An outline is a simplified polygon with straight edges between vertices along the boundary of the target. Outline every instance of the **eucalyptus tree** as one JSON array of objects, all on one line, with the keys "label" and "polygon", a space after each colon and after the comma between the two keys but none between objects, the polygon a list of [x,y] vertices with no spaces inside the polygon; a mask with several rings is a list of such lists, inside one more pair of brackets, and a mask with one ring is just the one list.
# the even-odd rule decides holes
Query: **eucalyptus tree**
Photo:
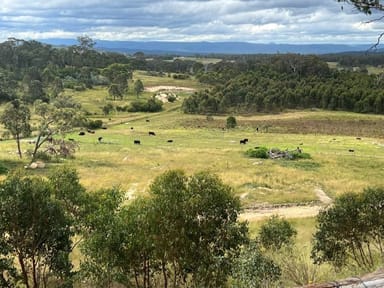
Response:
[{"label": "eucalyptus tree", "polygon": [[35,109],[35,114],[37,117],[37,124],[35,128],[36,132],[36,138],[33,151],[32,152],[32,160],[35,160],[37,153],[44,143],[52,141],[53,137],[61,137],[62,140],[66,134],[73,129],[76,125],[80,125],[84,119],[83,115],[78,106],[73,104],[73,101],[62,101],[58,98],[52,104],[46,103],[40,100],[35,101],[34,105]]},{"label": "eucalyptus tree", "polygon": [[27,105],[18,99],[15,99],[6,105],[3,112],[0,117],[0,121],[4,126],[10,133],[14,138],[16,140],[19,157],[22,158],[22,154],[20,141],[23,137],[27,137],[31,135],[31,126],[30,122],[31,114],[29,109]]},{"label": "eucalyptus tree", "polygon": [[368,188],[361,193],[347,193],[335,199],[334,204],[326,210],[321,211],[317,217],[317,229],[313,237],[312,259],[317,263],[329,262],[340,268],[352,261],[360,267],[373,268],[376,263],[376,254],[383,258],[384,252],[384,225],[383,221],[384,195],[384,188],[376,187],[378,188]]},{"label": "eucalyptus tree", "polygon": [[139,79],[137,79],[134,83],[134,90],[136,94],[137,97],[139,97],[140,93],[142,93],[144,91],[144,87],[143,82]]},{"label": "eucalyptus tree", "polygon": [[72,265],[69,259],[69,254],[71,250],[71,238],[73,234],[71,230],[71,219],[66,214],[61,204],[53,197],[54,193],[51,185],[48,181],[36,176],[28,176],[19,171],[9,174],[0,185],[0,235],[6,251],[0,250],[1,256],[13,256],[17,264],[10,267],[18,272],[25,287],[30,288],[46,287],[48,282],[55,283],[56,288],[70,283]]}]

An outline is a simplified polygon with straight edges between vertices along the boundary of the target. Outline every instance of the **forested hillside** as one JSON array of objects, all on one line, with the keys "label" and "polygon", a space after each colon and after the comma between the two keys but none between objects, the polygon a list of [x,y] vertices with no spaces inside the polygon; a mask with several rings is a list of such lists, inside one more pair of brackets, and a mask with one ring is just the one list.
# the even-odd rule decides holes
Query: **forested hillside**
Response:
[{"label": "forested hillside", "polygon": [[303,56],[292,54],[286,54],[252,60],[245,63],[234,62],[218,63],[207,73],[201,73],[196,76],[201,82],[211,84],[213,89],[198,92],[184,102],[184,111],[188,113],[225,113],[232,112],[243,113],[266,112],[277,112],[287,109],[319,108],[324,109],[351,111],[363,113],[384,113],[384,82],[381,75],[369,75],[365,72],[342,69],[342,70],[328,68],[328,64],[316,56]]},{"label": "forested hillside", "polygon": [[[180,73],[174,77],[182,78],[195,76],[201,83],[210,85],[212,89],[199,91],[184,102],[184,111],[188,113],[225,113],[232,112],[243,113],[266,112],[277,112],[288,109],[316,108],[382,114],[384,110],[384,83],[382,74],[369,75],[366,69],[352,69],[352,67],[363,67],[373,62],[379,64],[384,61],[382,54],[375,54],[368,57],[340,54],[328,55],[321,58],[317,56],[296,54],[225,56],[221,62],[204,64],[191,58],[174,58],[170,56],[147,56],[140,52],[130,56],[116,53],[96,51],[93,47],[94,43],[91,38],[83,37],[78,39],[79,45],[64,47],[54,47],[37,42],[12,39],[0,44],[0,102],[5,102],[18,97],[31,103],[38,99],[48,102],[54,98],[65,88],[80,90],[91,88],[96,85],[106,85],[117,84],[120,89],[126,88],[124,82],[132,77],[132,70],[142,70],[161,75],[168,73]],[[331,69],[325,60],[337,61],[342,69]]]}]

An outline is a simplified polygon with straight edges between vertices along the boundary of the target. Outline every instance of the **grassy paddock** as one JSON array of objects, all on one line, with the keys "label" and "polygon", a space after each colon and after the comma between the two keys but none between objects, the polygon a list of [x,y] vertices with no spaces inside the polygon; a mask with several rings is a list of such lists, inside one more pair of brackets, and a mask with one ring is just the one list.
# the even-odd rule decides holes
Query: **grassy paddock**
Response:
[{"label": "grassy paddock", "polygon": [[[85,92],[67,92],[80,101],[86,110],[97,114],[92,117],[103,120],[108,130],[98,129],[95,134],[78,135],[79,129],[65,136],[77,140],[80,148],[73,159],[63,159],[58,162],[48,163],[46,168],[41,170],[28,170],[31,174],[44,175],[57,166],[67,164],[77,169],[82,184],[91,191],[102,188],[120,187],[129,198],[146,194],[149,186],[156,176],[170,169],[184,169],[188,175],[203,170],[214,172],[226,183],[230,185],[245,207],[265,203],[277,204],[284,203],[304,203],[319,201],[314,189],[321,188],[332,198],[349,191],[361,191],[368,186],[383,186],[384,172],[384,116],[322,111],[292,111],[285,113],[269,115],[235,116],[239,127],[228,130],[224,128],[227,116],[186,115],[179,110],[180,102],[164,105],[165,111],[157,113],[114,113],[105,118],[101,114],[101,108],[107,101],[105,88],[96,88]],[[311,154],[311,159],[292,161],[249,158],[245,156],[246,150],[257,146],[292,150],[299,146],[304,152]],[[16,144],[14,140],[0,141],[0,159],[2,165],[12,169],[25,166],[29,161],[27,157],[19,160],[16,151]],[[289,219],[298,231],[297,247],[309,247],[310,239],[315,225],[313,217],[305,219]],[[169,79],[165,84],[162,79],[145,78],[142,74],[144,83],[147,81],[151,85],[176,85],[180,80]],[[327,266],[319,272],[319,279],[323,279],[323,273],[330,279],[340,279],[343,275],[334,276]],[[250,223],[250,234],[255,236],[262,222],[257,221]],[[26,139],[22,141],[22,151],[34,148]],[[247,137],[250,141],[245,145],[241,145],[238,141]],[[133,140],[140,140],[142,145],[134,145]],[[148,131],[154,131],[157,136],[149,136]],[[100,144],[97,137],[103,137]],[[310,261],[309,256],[302,261]],[[124,101],[115,101],[119,105]],[[0,175],[0,179],[4,179],[5,175]],[[130,102],[130,95],[125,101]],[[75,262],[79,256],[74,255]]]},{"label": "grassy paddock", "polygon": [[[146,191],[150,182],[157,176],[169,169],[184,169],[188,174],[203,170],[208,170],[218,174],[224,181],[233,187],[236,195],[240,196],[245,206],[257,203],[301,203],[317,200],[314,189],[319,187],[332,197],[350,191],[360,191],[368,186],[381,185],[384,173],[384,142],[382,138],[364,137],[357,141],[354,131],[349,130],[350,136],[341,135],[278,133],[272,130],[255,132],[259,119],[268,116],[237,117],[240,127],[230,130],[222,129],[226,117],[214,116],[214,120],[207,120],[206,116],[186,115],[177,110],[167,112],[151,114],[137,113],[113,115],[111,120],[105,119],[108,130],[97,130],[95,134],[79,136],[77,131],[66,136],[76,140],[80,147],[74,160],[64,160],[79,171],[82,183],[90,189],[114,186],[119,186],[133,195],[140,195]],[[293,161],[247,158],[244,154],[246,150],[256,146],[265,146],[269,148],[292,149],[298,147],[311,155],[313,159]],[[360,117],[353,114],[347,115],[322,112],[293,112],[288,114],[274,115],[273,120],[285,123],[299,117],[313,119],[325,117]],[[1,150],[0,157],[8,161],[17,161],[15,141],[7,140],[0,143]],[[239,145],[239,139],[249,138],[248,145]],[[24,151],[33,147],[24,140],[22,146]],[[329,125],[335,128],[338,122],[334,119]],[[141,145],[133,145],[134,139],[141,140]],[[376,123],[384,122],[383,118],[374,118]],[[157,136],[149,136],[148,131],[155,131]],[[100,136],[104,138],[100,144],[96,139]],[[50,164],[48,168],[59,164]],[[355,129],[361,129],[355,124]]]}]

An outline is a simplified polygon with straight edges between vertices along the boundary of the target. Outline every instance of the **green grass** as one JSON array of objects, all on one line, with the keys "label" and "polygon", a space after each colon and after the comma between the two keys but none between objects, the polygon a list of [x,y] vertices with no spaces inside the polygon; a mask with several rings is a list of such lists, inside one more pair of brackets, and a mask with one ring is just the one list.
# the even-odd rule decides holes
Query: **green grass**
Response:
[{"label": "green grass", "polygon": [[[56,163],[48,163],[45,169],[27,171],[39,175],[45,175],[55,167],[67,164],[77,169],[82,184],[90,191],[118,186],[131,197],[146,194],[149,186],[156,176],[170,169],[184,169],[188,175],[203,170],[214,172],[226,183],[232,187],[235,195],[239,196],[244,207],[264,203],[276,204],[285,203],[306,203],[318,200],[314,190],[320,186],[331,198],[349,191],[361,191],[368,186],[383,186],[384,172],[384,115],[367,115],[343,112],[313,111],[290,111],[279,114],[235,115],[238,127],[234,129],[224,129],[228,115],[208,117],[201,115],[185,115],[180,110],[181,101],[165,104],[163,113],[114,113],[105,117],[101,113],[101,107],[109,102],[106,88],[97,88],[81,92],[66,91],[81,103],[94,119],[102,119],[108,130],[96,130],[96,134],[78,135],[79,128],[65,138],[74,138],[79,144],[80,148],[73,159],[64,159]],[[294,161],[248,158],[244,151],[257,146],[292,150],[299,146],[305,153],[309,153],[312,159],[302,159]],[[15,140],[0,141],[0,153],[1,165],[11,169],[21,168],[29,162],[28,158],[18,159]],[[199,87],[193,79],[177,80],[167,77],[149,77],[143,72],[138,72],[133,76],[142,78],[145,86],[168,85]],[[290,220],[299,232],[297,245],[309,245],[311,236],[314,230],[314,218]],[[111,101],[116,105],[128,103],[137,97],[132,92],[122,101]],[[261,221],[250,222],[250,234],[255,236]],[[32,145],[22,140],[22,150],[32,149]],[[239,139],[249,138],[248,145],[239,145]],[[141,140],[142,145],[133,145],[134,138]],[[157,136],[149,136],[147,131],[155,131]],[[139,97],[151,97],[150,92]],[[98,143],[97,137],[103,137],[102,143]],[[0,175],[0,179],[4,179],[5,175]],[[170,138],[174,143],[167,143]]]},{"label": "green grass", "polygon": [[[169,169],[184,169],[188,174],[203,170],[208,170],[218,174],[225,182],[233,187],[236,195],[240,196],[245,206],[257,203],[300,203],[318,200],[314,192],[315,187],[321,187],[332,197],[350,191],[360,191],[370,185],[380,185],[384,176],[384,144],[381,138],[363,138],[359,141],[353,136],[345,136],[256,132],[255,127],[250,124],[265,116],[237,117],[239,128],[227,130],[222,130],[226,117],[214,116],[214,120],[207,120],[205,116],[185,115],[180,111],[171,109],[166,112],[152,114],[140,113],[111,114],[111,120],[103,118],[108,130],[97,130],[95,135],[78,136],[78,130],[66,137],[76,139],[81,147],[74,160],[64,160],[79,171],[82,182],[90,189],[95,189],[117,185],[128,191],[134,189],[136,195],[146,193],[149,183],[157,176]],[[249,158],[245,156],[245,150],[255,146],[276,147],[282,149],[295,149],[298,145],[305,152],[310,154],[312,158],[293,161]],[[9,140],[0,142],[0,157],[9,161],[17,161],[15,141]],[[304,115],[304,112],[281,114],[280,121]],[[250,143],[240,146],[239,139],[248,138]],[[307,112],[305,117],[320,116],[315,112]],[[23,150],[31,149],[30,144],[23,141]],[[133,145],[134,138],[141,140],[142,145]],[[148,135],[148,131],[154,131],[158,134],[154,137]],[[102,144],[97,141],[99,136],[103,137]],[[178,104],[173,104],[168,107],[176,108]],[[353,154],[347,150],[354,148]],[[336,125],[333,120],[329,125]],[[175,142],[168,143],[169,138]],[[276,120],[280,115],[274,115]]]}]

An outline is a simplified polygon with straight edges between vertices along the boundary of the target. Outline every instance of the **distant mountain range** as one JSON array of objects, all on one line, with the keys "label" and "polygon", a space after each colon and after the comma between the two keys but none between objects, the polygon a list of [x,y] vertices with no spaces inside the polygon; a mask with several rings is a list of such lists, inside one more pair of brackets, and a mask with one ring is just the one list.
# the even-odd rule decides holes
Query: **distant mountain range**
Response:
[{"label": "distant mountain range", "polygon": [[[142,41],[117,41],[95,40],[96,44],[94,48],[102,50],[133,54],[137,52],[142,52],[146,54],[162,54],[181,55],[185,56],[189,55],[226,54],[266,54],[287,53],[310,54],[322,54],[365,51],[371,47],[371,44],[365,45],[333,44],[282,44],[270,43],[262,44],[246,42],[178,42],[156,41],[140,42]],[[56,46],[61,46],[76,45],[77,41],[73,39],[42,39],[38,41]]]}]

